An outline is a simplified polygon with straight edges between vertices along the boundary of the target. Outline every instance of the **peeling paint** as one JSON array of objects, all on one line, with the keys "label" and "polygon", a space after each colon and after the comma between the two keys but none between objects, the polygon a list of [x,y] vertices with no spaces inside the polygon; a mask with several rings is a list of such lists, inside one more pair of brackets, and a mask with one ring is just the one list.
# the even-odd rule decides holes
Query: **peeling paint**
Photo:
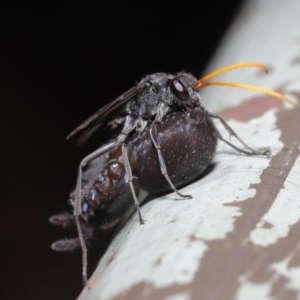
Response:
[{"label": "peeling paint", "polygon": [[287,257],[282,260],[282,261],[275,263],[274,264],[270,266],[270,269],[275,271],[278,275],[282,276],[288,280],[285,284],[286,289],[293,290],[297,293],[297,298],[300,299],[300,267],[290,267],[289,265],[293,256],[292,254]]},{"label": "peeling paint", "polygon": [[172,295],[165,298],[162,300],[189,300],[190,298],[190,297],[189,293],[179,293],[181,294]]},{"label": "peeling paint", "polygon": [[243,279],[238,290],[236,295],[235,300],[252,300],[256,299],[271,300],[275,300],[275,298],[271,296],[272,285],[271,284],[267,282],[262,284],[254,284],[250,282],[248,282],[244,277]]},{"label": "peeling paint", "polygon": [[[270,167],[270,160],[264,157],[254,157],[242,155],[237,153],[225,144],[220,142],[215,160],[215,167],[207,176],[183,189],[182,192],[192,194],[193,200],[176,200],[176,195],[172,193],[148,203],[142,207],[142,213],[147,223],[140,227],[136,216],[126,225],[122,234],[117,236],[114,242],[114,246],[107,252],[115,259],[111,261],[108,256],[102,259],[98,273],[105,269],[102,274],[99,288],[102,292],[102,299],[111,299],[142,284],[144,293],[150,290],[164,291],[176,287],[183,287],[178,290],[179,294],[186,293],[186,287],[193,284],[202,265],[202,261],[207,252],[211,250],[210,241],[225,241],[229,234],[234,232],[237,228],[235,222],[244,215],[238,203],[251,202],[257,192],[255,187],[261,183],[261,176],[265,169]],[[280,140],[281,132],[277,127],[277,111],[273,109],[246,123],[231,119],[228,124],[237,131],[240,137],[254,148],[258,148],[272,145],[273,156],[277,154],[283,149],[283,144]],[[256,293],[265,291],[263,285]],[[118,278],[118,284],[111,280],[111,278]],[[110,292],[105,297],[105,291]],[[149,232],[156,233],[149,236]],[[196,299],[193,294],[191,299]],[[97,273],[93,276],[97,277]]]},{"label": "peeling paint", "polygon": [[[285,288],[285,278],[277,276],[277,279],[272,279],[273,274],[268,267],[274,263],[280,261],[293,252],[299,243],[300,219],[290,228],[289,235],[278,240],[276,244],[270,245],[266,247],[262,247],[252,244],[247,237],[255,228],[264,215],[269,211],[272,206],[274,201],[282,189],[291,169],[298,158],[299,154],[298,148],[300,143],[300,136],[294,134],[294,129],[299,122],[300,106],[291,110],[279,110],[276,114],[276,122],[274,131],[280,134],[275,141],[277,151],[273,152],[270,162],[264,169],[260,177],[260,183],[248,186],[256,190],[255,196],[246,200],[227,204],[241,209],[242,213],[236,220],[233,232],[229,234],[224,242],[216,240],[208,243],[208,249],[201,261],[201,268],[198,273],[193,286],[197,292],[195,299],[200,296],[204,299],[219,299],[221,296],[224,299],[233,299],[238,289],[243,287],[239,287],[239,278],[247,274],[249,284],[259,285],[272,284],[271,296],[277,299],[296,299],[295,292]],[[217,262],[217,271],[214,270],[216,260]],[[218,281],[218,289],[213,288]],[[277,142],[283,143],[279,148]]]},{"label": "peeling paint", "polygon": [[[290,229],[291,225],[294,225],[300,218],[300,199],[299,195],[300,181],[299,182],[300,174],[300,158],[299,156],[285,181],[284,186],[281,190],[270,209],[263,217],[256,227],[250,234],[250,239],[254,244],[262,246],[266,246],[277,242],[280,237],[288,236]],[[263,224],[267,222],[273,226],[268,228],[263,228]]]}]

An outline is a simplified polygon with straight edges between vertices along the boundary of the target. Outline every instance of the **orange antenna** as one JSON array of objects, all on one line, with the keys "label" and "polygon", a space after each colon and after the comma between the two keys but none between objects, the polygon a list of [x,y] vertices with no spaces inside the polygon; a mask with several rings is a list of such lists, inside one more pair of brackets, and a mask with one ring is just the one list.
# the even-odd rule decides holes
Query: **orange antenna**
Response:
[{"label": "orange antenna", "polygon": [[254,67],[262,69],[265,73],[268,73],[268,69],[265,65],[257,63],[238,63],[221,68],[213,72],[208,74],[197,81],[194,85],[196,88],[200,89],[209,86],[227,86],[240,88],[252,90],[267,94],[279,99],[285,102],[295,105],[296,103],[287,97],[280,93],[264,88],[252,85],[240,83],[232,82],[208,82],[207,80],[226,72],[237,69],[242,68]]}]

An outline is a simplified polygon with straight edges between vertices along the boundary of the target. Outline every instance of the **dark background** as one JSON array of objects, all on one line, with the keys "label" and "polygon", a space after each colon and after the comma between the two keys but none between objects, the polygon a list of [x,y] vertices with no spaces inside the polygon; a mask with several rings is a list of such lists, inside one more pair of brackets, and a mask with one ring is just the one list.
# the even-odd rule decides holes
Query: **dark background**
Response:
[{"label": "dark background", "polygon": [[[71,236],[69,232],[48,224],[48,219],[51,214],[66,210],[69,191],[74,187],[79,160],[91,150],[87,147],[76,148],[72,143],[66,142],[65,137],[70,131],[106,102],[113,99],[129,88],[145,74],[162,71],[171,73],[184,70],[199,76],[202,72],[239,7],[241,1],[200,1],[186,7],[184,3],[174,4],[164,10],[152,2],[127,5],[114,3],[101,6],[99,1],[81,5],[73,4],[66,6],[37,6],[1,7],[0,12],[0,70],[1,170],[2,196],[1,223],[1,268],[2,276],[1,299],[75,299],[81,289],[81,253],[56,253],[50,250],[50,245],[55,239]],[[95,263],[99,258],[100,249],[93,247],[91,261]]]}]

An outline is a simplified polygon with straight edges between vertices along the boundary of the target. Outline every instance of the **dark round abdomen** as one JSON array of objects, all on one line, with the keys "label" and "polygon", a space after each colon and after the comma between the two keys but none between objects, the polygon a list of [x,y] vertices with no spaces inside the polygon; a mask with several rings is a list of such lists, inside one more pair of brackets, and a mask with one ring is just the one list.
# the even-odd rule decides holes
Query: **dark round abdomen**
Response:
[{"label": "dark round abdomen", "polygon": [[[215,153],[217,142],[217,136],[215,128],[211,120],[201,108],[194,110],[190,116],[182,112],[177,112],[173,113],[166,118],[163,123],[157,124],[157,129],[158,141],[161,147],[168,174],[175,186],[178,187],[188,184],[201,175],[204,171],[211,163]],[[161,172],[157,152],[151,140],[149,130],[146,131],[141,138],[129,145],[129,156],[132,169],[137,181],[138,185],[144,189],[153,193],[159,193],[172,190]]]}]

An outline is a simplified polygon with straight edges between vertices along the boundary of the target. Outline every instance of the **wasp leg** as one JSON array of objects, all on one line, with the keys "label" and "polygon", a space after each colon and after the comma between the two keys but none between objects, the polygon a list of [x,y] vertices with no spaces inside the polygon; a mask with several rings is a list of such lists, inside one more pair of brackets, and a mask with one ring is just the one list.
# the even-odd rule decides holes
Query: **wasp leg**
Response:
[{"label": "wasp leg", "polygon": [[[87,255],[87,248],[84,234],[83,233],[80,217],[82,213],[81,203],[82,205],[82,194],[81,196],[82,188],[82,176],[83,168],[91,161],[95,158],[100,156],[117,147],[122,144],[132,130],[133,126],[132,118],[128,118],[127,123],[125,123],[123,131],[120,135],[116,140],[106,144],[101,147],[84,158],[80,163],[78,171],[76,188],[74,206],[74,218],[77,229],[80,242],[82,250],[82,271],[84,286],[87,281],[87,266],[88,262]],[[142,221],[141,216],[140,219]]]},{"label": "wasp leg", "polygon": [[[126,120],[122,131],[118,138],[111,142],[104,145],[98,149],[87,156],[80,162],[78,171],[76,188],[74,206],[74,217],[82,250],[82,271],[84,286],[87,281],[87,248],[84,234],[83,233],[80,217],[82,213],[81,203],[82,205],[82,194],[81,196],[82,188],[82,176],[83,168],[91,161],[95,158],[100,156],[117,147],[121,145],[128,136],[131,131],[135,128],[135,119],[129,116]],[[139,210],[138,209],[141,223],[142,221]],[[132,181],[131,183],[131,188],[133,188]]]},{"label": "wasp leg", "polygon": [[140,223],[144,225],[144,221],[141,215],[139,202],[136,195],[133,183],[133,177],[131,168],[128,156],[128,152],[126,147],[123,143],[122,146],[122,151],[124,163],[125,170],[126,182],[129,184],[134,201],[137,211],[139,218]]},{"label": "wasp leg", "polygon": [[240,148],[234,145],[228,141],[224,139],[218,130],[216,130],[219,139],[221,140],[239,152],[244,153],[248,155],[261,155],[269,157],[271,153],[269,148],[264,148],[263,150],[259,151],[252,148],[245,143],[229,125],[219,116],[208,112],[208,116],[219,120],[230,135],[235,137],[245,148],[249,150],[249,151]]},{"label": "wasp leg", "polygon": [[77,179],[75,195],[75,200],[73,204],[74,205],[73,210],[74,218],[77,229],[80,242],[82,250],[82,271],[84,286],[87,281],[87,248],[84,234],[83,233],[80,216],[82,213],[81,205],[82,203],[82,194],[81,196],[82,188],[82,176],[83,168],[92,160],[97,157],[102,155],[107,152],[120,145],[120,140],[115,141],[107,144],[101,147],[87,156],[81,161],[79,165]]},{"label": "wasp leg", "polygon": [[82,186],[82,176],[83,168],[91,161],[95,158],[100,156],[115,148],[120,145],[122,141],[118,140],[115,141],[107,144],[106,144],[93,152],[87,156],[81,161],[79,165],[77,179],[75,195],[74,208],[74,215],[81,215],[82,211],[81,210],[81,202],[82,196],[81,198]]},{"label": "wasp leg", "polygon": [[168,182],[173,191],[178,195],[183,198],[187,199],[191,199],[193,197],[190,195],[185,195],[179,192],[171,180],[168,174],[165,162],[161,149],[161,147],[157,139],[157,129],[155,123],[150,129],[150,133],[151,139],[157,152],[159,161],[159,164],[161,171],[162,174]]}]

